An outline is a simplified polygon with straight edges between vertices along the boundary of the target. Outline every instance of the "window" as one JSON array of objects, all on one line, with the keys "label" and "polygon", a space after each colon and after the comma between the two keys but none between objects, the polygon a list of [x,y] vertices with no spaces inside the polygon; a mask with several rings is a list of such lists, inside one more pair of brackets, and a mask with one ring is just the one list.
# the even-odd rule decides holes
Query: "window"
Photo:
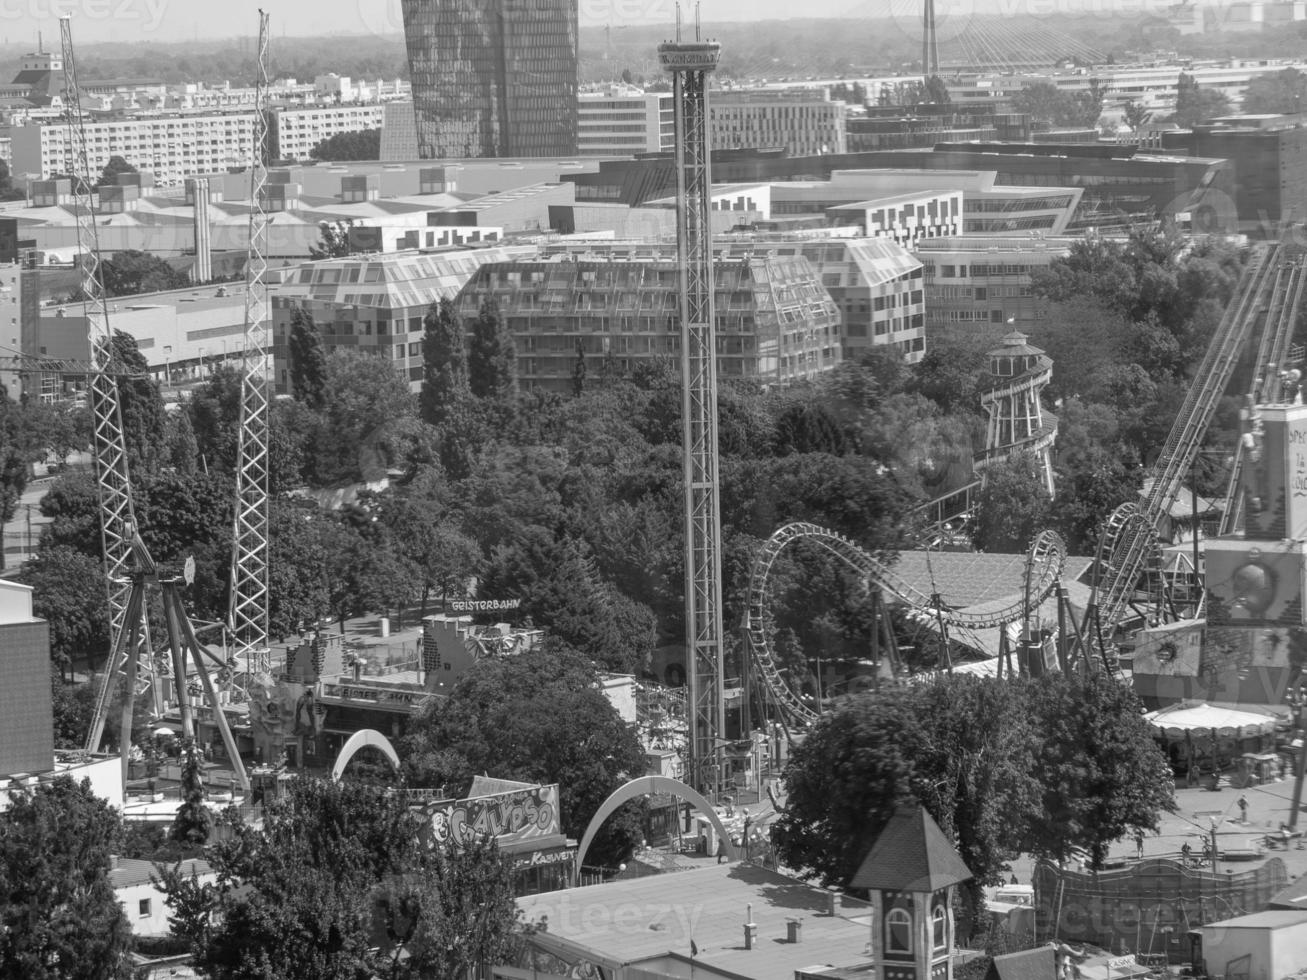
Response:
[{"label": "window", "polygon": [[947,921],[947,910],[943,904],[935,906],[932,916],[932,946],[935,951],[946,950],[948,938]]},{"label": "window", "polygon": [[141,917],[149,917],[151,914],[151,898],[140,899],[138,905],[138,915]]},{"label": "window", "polygon": [[896,952],[911,953],[912,949],[911,934],[911,914],[903,908],[893,908],[885,916],[886,948],[887,952]]}]

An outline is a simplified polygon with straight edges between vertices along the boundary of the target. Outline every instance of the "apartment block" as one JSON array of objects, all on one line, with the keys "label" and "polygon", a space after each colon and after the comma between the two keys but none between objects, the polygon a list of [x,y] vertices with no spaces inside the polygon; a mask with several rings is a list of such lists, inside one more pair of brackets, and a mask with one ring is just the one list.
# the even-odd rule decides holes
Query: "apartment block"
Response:
[{"label": "apartment block", "polygon": [[844,103],[831,101],[827,89],[783,89],[767,90],[713,91],[709,98],[709,134],[712,150],[754,147],[783,147],[789,156],[811,156],[846,153],[847,147],[846,124],[847,107]]},{"label": "apartment block", "polygon": [[583,93],[579,96],[577,126],[577,154],[584,157],[629,156],[640,153],[674,150],[674,111],[673,96],[665,93],[626,92],[613,88],[603,92]]},{"label": "apartment block", "polygon": [[[674,244],[655,257],[636,246],[626,254],[615,248],[601,261],[560,256],[483,264],[457,297],[462,315],[473,318],[486,300],[494,298],[515,340],[520,385],[569,392],[579,351],[597,367],[606,357],[615,359],[618,369],[627,372],[643,361],[680,356],[679,283]],[[840,363],[840,312],[805,258],[754,254],[717,262],[714,278],[719,377],[781,383],[811,378]]]},{"label": "apartment block", "polygon": [[1031,289],[1031,273],[1038,268],[1045,268],[1055,259],[1069,254],[1072,238],[1028,238],[964,236],[926,240],[919,244],[916,254],[924,266],[927,331],[982,325],[1029,327],[1047,317],[1047,304],[1033,295]]}]

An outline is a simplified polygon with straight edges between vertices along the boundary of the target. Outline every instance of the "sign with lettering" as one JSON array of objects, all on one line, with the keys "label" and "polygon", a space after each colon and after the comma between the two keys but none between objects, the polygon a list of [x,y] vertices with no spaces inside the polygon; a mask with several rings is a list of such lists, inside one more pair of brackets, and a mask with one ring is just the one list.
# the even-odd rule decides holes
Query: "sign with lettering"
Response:
[{"label": "sign with lettering", "polygon": [[560,833],[557,783],[462,801],[428,804],[421,809],[428,822],[423,831],[423,840],[429,846],[452,844],[456,848],[465,848],[477,840],[492,836],[501,847],[524,841],[541,840]]},{"label": "sign with lettering", "polygon": [[560,848],[561,849],[536,851],[514,855],[511,866],[514,871],[533,867],[554,866],[572,863],[576,852],[574,849]]},{"label": "sign with lettering", "polygon": [[338,698],[346,700],[360,700],[383,704],[414,705],[426,697],[425,691],[412,691],[340,684],[329,684],[324,686],[323,693],[325,697]]},{"label": "sign with lettering", "polygon": [[452,599],[447,602],[452,612],[472,612],[507,611],[519,609],[521,601],[519,597],[513,599],[486,599],[482,600]]}]

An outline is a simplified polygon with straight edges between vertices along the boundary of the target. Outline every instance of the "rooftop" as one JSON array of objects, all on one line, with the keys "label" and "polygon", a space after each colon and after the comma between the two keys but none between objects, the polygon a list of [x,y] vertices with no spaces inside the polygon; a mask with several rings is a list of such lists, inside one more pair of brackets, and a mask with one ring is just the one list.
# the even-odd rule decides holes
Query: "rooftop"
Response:
[{"label": "rooftop", "polygon": [[[816,965],[850,967],[867,962],[866,947],[870,934],[870,904],[840,895],[835,916],[826,913],[828,894],[808,884],[751,864],[736,863],[688,871],[611,881],[605,884],[520,898],[516,901],[526,923],[538,923],[547,917],[548,932],[538,938],[541,946],[578,947],[614,966],[668,956],[688,961],[692,940],[697,951],[693,961],[699,966],[757,980],[792,980],[797,970]],[[749,918],[758,926],[756,949],[743,949],[743,926]],[[801,921],[802,937],[799,943],[786,942],[788,919]]]},{"label": "rooftop", "polygon": [[1205,930],[1252,929],[1275,929],[1307,923],[1307,910],[1269,910],[1206,924],[1199,928]]},{"label": "rooftop", "polygon": [[[109,873],[109,883],[114,889],[150,884],[152,879],[160,876],[155,862],[143,860],[115,857],[113,866]],[[188,859],[180,862],[180,872],[185,877],[193,877],[213,873],[213,868],[204,859]]]},{"label": "rooftop", "polygon": [[852,887],[888,891],[934,892],[971,879],[972,875],[953,846],[924,807],[918,804],[914,806],[900,805],[881,832],[851,882]]}]

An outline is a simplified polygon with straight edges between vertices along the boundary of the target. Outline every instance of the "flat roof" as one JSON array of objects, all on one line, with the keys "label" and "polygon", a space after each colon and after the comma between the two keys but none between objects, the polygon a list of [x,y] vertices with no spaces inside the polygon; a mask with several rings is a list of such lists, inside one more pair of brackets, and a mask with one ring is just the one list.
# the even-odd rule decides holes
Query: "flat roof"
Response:
[{"label": "flat roof", "polygon": [[1205,924],[1201,928],[1205,930],[1238,929],[1273,929],[1302,924],[1307,924],[1307,910],[1268,910],[1252,914]]},{"label": "flat roof", "polygon": [[[864,951],[870,937],[870,904],[846,896],[838,895],[836,915],[826,914],[828,896],[822,889],[752,864],[734,863],[686,871],[617,880],[599,885],[522,897],[516,901],[526,923],[538,923],[547,916],[548,928],[543,944],[555,937],[616,963],[630,963],[668,955],[689,956],[692,940],[697,950],[695,962],[705,967],[759,980],[792,980],[797,970],[813,966],[852,967],[870,960]],[[754,950],[743,949],[743,925],[751,918],[758,928]],[[787,943],[788,919],[801,922],[801,942]]]}]

